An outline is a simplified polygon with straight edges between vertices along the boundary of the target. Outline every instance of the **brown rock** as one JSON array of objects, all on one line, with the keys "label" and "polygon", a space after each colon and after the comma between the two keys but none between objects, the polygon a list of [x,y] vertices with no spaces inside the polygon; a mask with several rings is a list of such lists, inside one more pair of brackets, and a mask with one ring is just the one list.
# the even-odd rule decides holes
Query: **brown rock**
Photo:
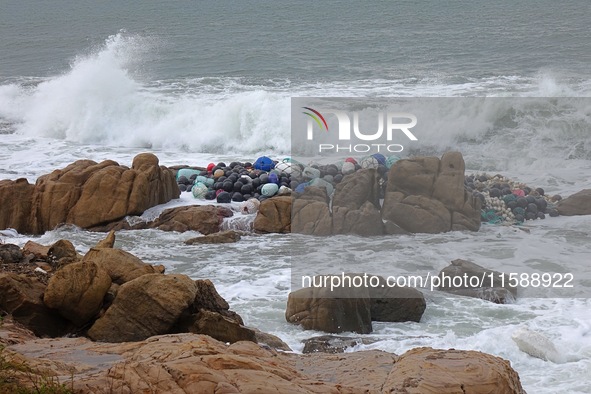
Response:
[{"label": "brown rock", "polygon": [[306,186],[304,193],[298,194],[294,194],[293,198],[311,200],[326,203],[328,204],[330,201],[327,191],[326,187],[310,186]]},{"label": "brown rock", "polygon": [[[342,354],[333,354],[315,353],[290,357],[291,364],[300,372],[312,380],[329,383],[337,383],[340,393],[356,394],[365,393],[371,394],[376,393],[388,393],[387,389],[381,387],[393,368],[398,357],[394,354],[376,350],[346,353]],[[292,355],[280,355],[286,357]]]},{"label": "brown rock", "polygon": [[352,348],[361,344],[370,344],[375,342],[375,340],[359,337],[349,337],[329,335],[324,335],[322,336],[313,337],[303,341],[304,347],[302,352],[303,354],[318,353],[327,353],[331,354],[344,353],[346,349]]},{"label": "brown rock", "polygon": [[61,239],[57,241],[49,248],[48,255],[48,262],[52,267],[53,270],[56,270],[69,264],[75,263],[79,261],[82,256],[78,254],[74,246],[70,241]]},{"label": "brown rock", "polygon": [[33,241],[28,241],[23,248],[23,252],[26,254],[33,254],[37,259],[44,260],[48,260],[48,253],[51,246],[45,246],[37,243]]},{"label": "brown rock", "polygon": [[230,243],[234,243],[240,240],[241,236],[237,231],[232,230],[228,230],[190,239],[184,242],[188,245],[201,244],[211,244]]},{"label": "brown rock", "polygon": [[341,182],[336,186],[332,203],[333,207],[345,207],[351,210],[357,210],[367,202],[371,203],[374,207],[379,207],[379,194],[378,175],[376,169],[362,169],[350,175],[345,176]]},{"label": "brown rock", "polygon": [[[98,393],[106,387],[112,387],[115,392],[186,393],[204,394],[215,393],[246,393],[353,394],[363,392],[362,388],[367,382],[360,383],[359,386],[337,384],[325,375],[325,382],[302,374],[298,369],[312,370],[318,373],[324,360],[305,360],[309,362],[296,366],[298,355],[279,355],[273,351],[264,349],[252,342],[238,342],[228,346],[207,336],[191,334],[173,336],[162,336],[149,341],[138,343],[126,353],[126,359],[110,368],[107,376],[107,371],[75,383],[75,390],[87,393]],[[334,362],[330,371],[334,379],[335,372],[351,370],[359,358],[342,355],[345,361],[341,361],[341,367]],[[365,358],[384,362],[386,357],[377,359],[376,352],[370,352]],[[109,350],[115,353],[123,353],[122,344]],[[350,381],[361,381],[358,377]],[[378,374],[370,374],[374,377]]]},{"label": "brown rock", "polygon": [[64,258],[77,259],[78,257],[78,252],[76,252],[76,249],[72,243],[66,239],[61,239],[56,242],[51,246],[47,252],[47,256],[54,261],[58,261]]},{"label": "brown rock", "polygon": [[426,302],[422,293],[414,287],[392,287],[388,285],[383,277],[379,277],[380,281],[378,287],[370,288],[369,292],[371,299],[371,306],[370,313],[373,321],[390,322],[402,322],[409,321],[420,322],[422,316],[426,308]]},{"label": "brown rock", "polygon": [[159,161],[157,157],[150,153],[141,153],[134,157],[132,164],[132,169],[140,171],[145,170],[152,170],[154,167],[159,165]]},{"label": "brown rock", "polygon": [[293,199],[292,224],[292,232],[310,235],[323,236],[327,236],[332,234],[332,217],[327,203],[303,197]]},{"label": "brown rock", "polygon": [[104,239],[100,241],[96,244],[95,248],[113,248],[116,239],[114,230],[111,230],[105,239]]},{"label": "brown rock", "polygon": [[[509,285],[510,281],[508,275],[495,271],[487,269],[472,262],[460,259],[455,259],[451,264],[440,271],[439,276],[441,283],[438,290],[447,292],[453,294],[478,298],[500,304],[510,303],[514,302],[517,297],[517,288]],[[471,286],[470,280],[459,280],[453,281],[455,277],[477,278],[473,281],[479,285]],[[456,286],[458,282],[463,286]]]},{"label": "brown rock", "polygon": [[262,201],[260,205],[253,225],[256,232],[263,233],[287,233],[291,232],[292,196],[278,196]]},{"label": "brown rock", "polygon": [[68,323],[55,312],[46,307],[43,301],[43,293],[46,287],[36,278],[25,277],[14,273],[0,273],[0,310],[12,315],[15,321],[19,322],[39,336],[45,336],[56,337],[64,334]]},{"label": "brown rock", "polygon": [[439,158],[433,157],[419,157],[415,158],[399,160],[393,164],[389,171],[387,187],[386,191],[390,192],[397,191],[401,192],[406,195],[418,195],[430,197],[433,195],[435,181],[439,171],[440,162]]},{"label": "brown rock", "polygon": [[194,326],[203,311],[213,312],[220,315],[239,326],[243,326],[244,322],[241,316],[235,312],[230,310],[230,306],[227,301],[222,298],[217,291],[213,283],[208,279],[199,279],[194,282],[197,289],[194,300],[188,308],[184,310],[172,329],[173,333],[188,332],[195,332]]},{"label": "brown rock", "polygon": [[566,216],[583,215],[591,215],[591,189],[585,189],[566,198],[561,200],[557,205],[557,209],[560,215]]},{"label": "brown rock", "polygon": [[384,224],[383,224],[380,211],[371,202],[367,201],[358,209],[352,210],[348,208],[339,206],[333,206],[332,223],[332,234],[355,234],[363,236],[384,235]]},{"label": "brown rock", "polygon": [[471,195],[469,192],[465,191],[465,201],[464,206],[460,210],[452,212],[452,231],[478,231],[481,224],[481,200]]},{"label": "brown rock", "polygon": [[79,160],[66,167],[39,178],[34,186],[23,179],[0,182],[0,198],[3,202],[3,209],[0,215],[0,228],[11,227],[22,233],[40,234],[63,223],[68,223],[87,228],[118,220],[128,215],[138,215],[150,207],[167,202],[178,197],[180,193],[172,172],[163,167],[158,167],[158,160],[153,154],[141,154],[134,161],[134,168],[130,169],[110,160],[99,163],[89,160]]},{"label": "brown rock", "polygon": [[116,297],[119,289],[121,285],[112,282],[103,300],[105,305],[104,308],[104,312],[110,306]]},{"label": "brown rock", "polygon": [[194,281],[197,287],[196,295],[192,305],[193,311],[199,311],[203,309],[206,310],[216,312],[237,322],[238,324],[243,325],[244,323],[241,317],[236,313],[229,310],[229,305],[225,299],[219,295],[213,283],[208,279]]},{"label": "brown rock", "polygon": [[450,211],[455,211],[463,209],[465,193],[464,187],[465,171],[465,164],[462,154],[458,152],[447,152],[442,157],[440,163],[439,172],[435,180],[432,197],[443,203]]},{"label": "brown rock", "polygon": [[101,249],[91,248],[81,261],[86,262],[94,262],[99,267],[107,272],[113,282],[118,284],[122,284],[137,278],[143,275],[163,272],[160,268],[145,263],[135,256],[127,252],[118,249],[100,248]]},{"label": "brown rock", "polygon": [[464,184],[465,174],[465,163],[460,152],[449,152],[444,154],[440,160],[434,157],[422,157],[397,161],[390,169],[384,202],[382,209],[382,218],[385,222],[386,234],[400,234],[400,229],[414,233],[437,233],[449,231],[462,231],[466,230],[477,231],[480,227],[480,201],[465,190]]},{"label": "brown rock", "polygon": [[390,220],[405,230],[414,233],[437,233],[446,232],[451,230],[451,214],[440,201],[419,195],[412,195],[405,198],[399,203],[392,203],[388,200],[390,194],[386,194],[386,201],[382,210],[382,217],[386,220]]},{"label": "brown rock", "polygon": [[485,394],[524,394],[518,375],[511,367],[509,362],[498,357],[475,351],[449,350],[440,350],[424,347],[410,350],[401,356],[383,386],[384,392],[395,393],[425,393],[442,394],[449,393],[460,394],[464,393]]},{"label": "brown rock", "polygon": [[189,328],[189,332],[200,334],[208,335],[220,341],[230,343],[241,341],[249,341],[256,342],[256,335],[254,331],[244,326],[239,324],[235,321],[216,312],[209,311],[202,309],[197,315],[197,317],[193,325]]},{"label": "brown rock", "polygon": [[121,286],[113,303],[102,317],[97,320],[87,333],[90,338],[97,341],[112,342],[135,341],[142,340],[154,335],[161,335],[169,332],[182,314],[194,301],[197,290],[195,282],[185,275],[171,275],[147,274],[126,283]]},{"label": "brown rock", "polygon": [[178,319],[172,331],[177,333],[190,331],[199,317],[199,313],[204,310],[214,312],[237,323],[239,325],[244,325],[244,322],[240,315],[230,310],[227,301],[219,295],[213,283],[207,279],[202,280],[196,280],[195,283],[197,290],[194,300]]},{"label": "brown rock", "polygon": [[19,263],[24,257],[22,252],[19,246],[12,244],[0,244],[0,263],[5,263],[12,264]]},{"label": "brown rock", "polygon": [[70,264],[57,271],[49,280],[43,299],[45,304],[50,308],[58,310],[61,315],[78,326],[82,326],[93,318],[97,314],[101,307],[105,295],[109,289],[111,284],[111,279],[108,274],[94,263],[89,261]]},{"label": "brown rock", "polygon": [[253,330],[255,334],[256,342],[262,345],[265,345],[273,349],[278,350],[287,351],[291,352],[293,350],[280,338],[272,334],[264,332],[256,328],[252,327],[247,327],[252,330]]},{"label": "brown rock", "polygon": [[[409,351],[399,363],[396,355],[377,350],[335,354],[301,354],[278,353],[252,342],[241,341],[228,346],[208,336],[187,333],[154,337],[140,342],[116,344],[95,344],[84,338],[34,339],[6,321],[0,329],[0,342],[9,344],[4,353],[11,352],[31,367],[31,371],[16,377],[24,382],[40,376],[73,376],[74,391],[94,394],[150,392],[155,394],[176,393],[321,393],[349,394],[390,392],[399,393],[523,393],[517,374],[505,360],[478,352],[422,348]],[[4,341],[10,336],[11,342]]]},{"label": "brown rock", "polygon": [[28,183],[27,179],[21,178],[14,181],[10,180],[0,180],[0,201],[2,201],[2,209],[0,209],[0,229],[13,228],[22,233],[32,233],[34,228],[32,209],[32,200],[35,186]]},{"label": "brown rock", "polygon": [[[308,287],[289,293],[286,311],[286,320],[291,323],[300,325],[307,330],[318,330],[333,333],[339,333],[349,331],[365,334],[372,332],[370,308],[370,301],[367,289],[335,289],[334,293],[327,288],[318,288]],[[352,299],[351,295],[356,296]]]},{"label": "brown rock", "polygon": [[195,281],[197,288],[194,303],[196,310],[205,309],[211,311],[220,312],[225,310],[229,310],[229,305],[225,299],[220,296],[216,289],[214,284],[208,279],[200,279]]},{"label": "brown rock", "polygon": [[216,233],[220,231],[220,227],[224,218],[231,217],[234,213],[228,208],[219,206],[207,205],[205,206],[184,206],[165,210],[154,222],[150,224],[149,228],[157,228],[164,231],[175,231],[180,232],[193,231],[197,231],[205,235]]},{"label": "brown rock", "polygon": [[178,198],[180,194],[178,187],[172,173],[164,167],[158,167],[158,158],[152,154],[145,153],[135,157],[131,169],[113,166],[93,174],[84,185],[80,198],[69,216],[70,222],[75,223],[83,227],[91,227],[102,223],[111,222],[129,215],[139,215],[149,208],[169,201],[174,198]]}]

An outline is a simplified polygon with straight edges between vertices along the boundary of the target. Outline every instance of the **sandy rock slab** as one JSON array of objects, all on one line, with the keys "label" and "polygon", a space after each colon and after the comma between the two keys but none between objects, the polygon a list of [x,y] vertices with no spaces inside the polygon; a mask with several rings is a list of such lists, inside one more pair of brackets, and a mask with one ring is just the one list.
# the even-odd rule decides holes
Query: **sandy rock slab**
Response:
[{"label": "sandy rock slab", "polygon": [[[401,356],[377,350],[338,354],[310,354],[304,355],[278,352],[252,342],[240,341],[230,345],[207,336],[188,333],[155,336],[139,342],[117,343],[96,343],[84,338],[35,339],[33,335],[5,319],[0,330],[0,344],[6,346],[3,355],[13,361],[25,363],[36,373],[53,376],[74,389],[75,393],[198,393],[463,393],[523,393],[518,376],[506,360],[480,352],[423,348],[413,349]],[[22,376],[24,385],[29,377]]]}]

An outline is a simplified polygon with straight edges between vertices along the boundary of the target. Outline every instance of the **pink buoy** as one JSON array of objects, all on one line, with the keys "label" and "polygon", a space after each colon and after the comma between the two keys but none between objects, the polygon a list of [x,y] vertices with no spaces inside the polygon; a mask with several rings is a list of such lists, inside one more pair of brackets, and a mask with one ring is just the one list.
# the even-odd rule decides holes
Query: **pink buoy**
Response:
[{"label": "pink buoy", "polygon": [[525,192],[523,190],[519,189],[516,189],[512,191],[513,194],[518,197],[525,197]]}]

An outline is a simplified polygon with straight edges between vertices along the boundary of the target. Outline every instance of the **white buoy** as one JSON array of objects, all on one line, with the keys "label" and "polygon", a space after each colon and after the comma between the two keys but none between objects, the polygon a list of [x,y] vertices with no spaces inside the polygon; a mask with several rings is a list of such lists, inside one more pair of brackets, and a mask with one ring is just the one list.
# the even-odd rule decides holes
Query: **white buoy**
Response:
[{"label": "white buoy", "polygon": [[564,363],[565,361],[563,356],[558,351],[550,339],[539,333],[528,329],[524,327],[521,327],[512,334],[512,340],[516,343],[520,350],[529,355],[546,361],[550,361],[556,363]]}]

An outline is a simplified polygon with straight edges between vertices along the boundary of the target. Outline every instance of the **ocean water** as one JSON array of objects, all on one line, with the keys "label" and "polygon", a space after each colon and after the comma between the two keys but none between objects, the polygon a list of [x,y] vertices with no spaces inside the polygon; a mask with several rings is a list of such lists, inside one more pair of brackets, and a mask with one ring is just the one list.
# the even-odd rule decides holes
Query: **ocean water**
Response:
[{"label": "ocean water", "polygon": [[[43,2],[3,0],[0,9],[0,179],[28,178],[32,182],[39,176],[82,158],[113,159],[129,166],[135,153],[151,151],[166,165],[183,164],[205,165],[211,161],[252,160],[264,153],[280,159],[290,154],[290,97],[541,97],[537,117],[522,116],[512,132],[482,126],[482,120],[503,118],[506,108],[483,107],[477,99],[449,113],[465,120],[463,127],[434,130],[413,154],[440,154],[451,149],[463,152],[470,173],[499,173],[565,196],[591,186],[591,107],[586,104],[591,93],[591,32],[588,28],[591,6],[587,1],[552,2],[468,1],[376,1],[369,4],[351,1],[309,2],[258,1],[228,2],[146,1],[133,5],[112,1]],[[326,262],[356,256],[377,265],[389,264],[398,273],[410,273],[414,269],[437,272],[458,257],[495,269],[526,268],[530,270],[589,274],[591,222],[588,217],[563,217],[527,223],[523,228],[484,225],[479,232],[371,238],[340,236],[319,239],[297,235],[250,236],[232,245],[185,246],[182,241],[198,234],[151,231],[119,232],[117,245],[149,262],[163,264],[170,271],[213,280],[220,293],[249,324],[277,334],[296,351],[302,351],[301,340],[320,333],[304,331],[285,322],[284,312],[291,281],[290,253],[331,248]],[[591,393],[591,303],[588,298],[523,298],[508,306],[426,292],[427,309],[420,323],[375,323],[371,337],[378,341],[355,349],[380,349],[400,353],[417,346],[481,350],[510,360],[528,393]],[[549,337],[566,360],[560,364],[529,357],[511,340],[512,332],[523,326]],[[23,245],[29,238],[47,244],[63,237],[71,240],[82,253],[103,236],[69,226],[34,237],[2,231],[1,240]],[[573,98],[577,111],[553,112],[546,107],[548,97]],[[253,217],[236,215],[225,226],[247,228]],[[197,203],[188,193],[166,206]],[[166,207],[156,207],[143,216],[149,220]]]}]

